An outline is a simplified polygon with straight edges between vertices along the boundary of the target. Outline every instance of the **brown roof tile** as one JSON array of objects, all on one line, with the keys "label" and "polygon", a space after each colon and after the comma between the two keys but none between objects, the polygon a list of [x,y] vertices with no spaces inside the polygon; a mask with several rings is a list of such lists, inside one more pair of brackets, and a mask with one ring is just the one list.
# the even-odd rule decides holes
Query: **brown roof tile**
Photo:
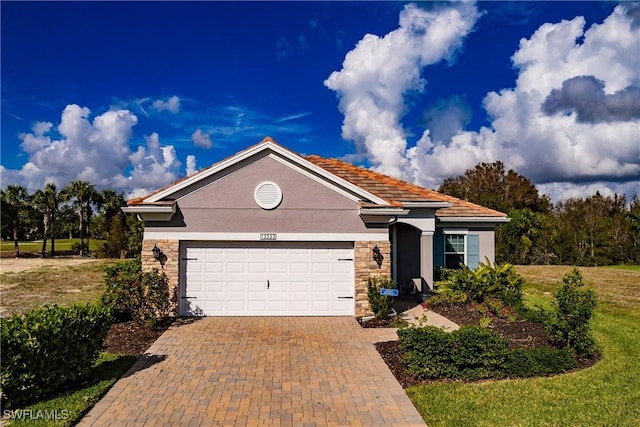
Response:
[{"label": "brown roof tile", "polygon": [[400,205],[404,202],[433,201],[448,202],[454,204],[450,207],[439,209],[436,214],[440,217],[506,217],[506,214],[466,201],[385,175],[339,160],[331,158],[325,158],[315,155],[311,155],[304,158],[316,165],[382,199],[394,205]]}]

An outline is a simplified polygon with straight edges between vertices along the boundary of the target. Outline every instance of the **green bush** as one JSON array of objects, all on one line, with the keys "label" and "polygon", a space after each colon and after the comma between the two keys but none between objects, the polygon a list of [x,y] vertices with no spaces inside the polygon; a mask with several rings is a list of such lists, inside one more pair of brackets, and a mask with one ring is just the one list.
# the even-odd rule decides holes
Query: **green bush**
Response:
[{"label": "green bush", "polygon": [[130,318],[141,324],[153,325],[161,318],[169,315],[171,297],[169,292],[168,279],[165,274],[156,269],[146,272],[141,272],[140,261],[128,261],[115,264],[105,268],[105,275],[106,289],[102,297],[102,302],[111,308],[117,318]]},{"label": "green bush", "polygon": [[386,318],[391,312],[393,304],[393,297],[384,296],[380,294],[380,289],[384,288],[391,289],[395,289],[396,287],[392,279],[385,276],[370,276],[367,282],[367,295],[370,309],[374,314],[377,319]]},{"label": "green bush", "polygon": [[441,378],[475,380],[485,378],[501,377],[500,367],[503,363],[508,342],[502,338],[494,331],[476,326],[464,326],[455,331],[448,333],[436,327],[429,326],[421,328],[408,328],[399,330],[398,334],[401,345],[405,352],[405,362],[409,372],[423,379],[437,379]]},{"label": "green bush", "polygon": [[522,306],[522,292],[523,278],[517,274],[514,267],[510,264],[505,264],[492,266],[488,261],[487,264],[480,264],[477,269],[472,270],[465,266],[457,270],[447,270],[444,275],[445,279],[440,283],[441,293],[449,292],[456,293],[464,293],[470,301],[481,303],[492,297],[500,299],[506,305],[517,307]]},{"label": "green bush", "polygon": [[582,276],[578,269],[574,268],[571,272],[564,275],[562,284],[554,293],[555,298],[552,304],[552,310],[548,313],[546,326],[553,344],[562,348],[573,348],[580,356],[592,351],[594,344],[591,334],[590,321],[598,300],[593,289],[585,288]]},{"label": "green bush", "polygon": [[575,353],[572,349],[559,349],[547,346],[543,346],[532,349],[526,348],[519,348],[511,350],[506,354],[504,372],[510,376],[521,377],[544,376],[564,372],[576,367],[577,363]]},{"label": "green bush", "polygon": [[411,327],[398,330],[398,334],[408,372],[422,379],[451,379],[474,380],[494,378],[538,376],[564,372],[576,366],[575,353],[570,349],[558,349],[550,347],[508,349],[508,343],[494,331],[476,326],[463,326],[458,330],[448,333],[431,325],[426,327]]},{"label": "green bush", "polygon": [[109,309],[101,305],[70,306],[68,307],[48,306],[4,319],[0,319],[0,339],[2,351],[2,363],[1,384],[4,406],[9,407],[25,404],[48,395],[82,379],[89,373],[103,346],[112,319]]}]

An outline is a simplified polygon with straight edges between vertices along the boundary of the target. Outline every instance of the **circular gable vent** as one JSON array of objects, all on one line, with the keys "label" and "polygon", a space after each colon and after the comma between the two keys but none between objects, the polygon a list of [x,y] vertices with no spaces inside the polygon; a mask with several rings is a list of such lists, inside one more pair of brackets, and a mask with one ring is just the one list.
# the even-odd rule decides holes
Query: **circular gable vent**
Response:
[{"label": "circular gable vent", "polygon": [[254,192],[254,198],[256,202],[261,208],[269,210],[277,207],[281,203],[282,199],[282,192],[279,186],[273,182],[267,181],[259,184],[256,188]]}]

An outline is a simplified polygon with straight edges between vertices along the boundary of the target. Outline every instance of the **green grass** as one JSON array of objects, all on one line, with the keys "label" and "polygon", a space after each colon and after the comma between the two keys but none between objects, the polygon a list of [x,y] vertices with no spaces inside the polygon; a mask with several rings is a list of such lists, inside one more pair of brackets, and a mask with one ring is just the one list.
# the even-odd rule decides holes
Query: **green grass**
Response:
[{"label": "green grass", "polygon": [[[596,283],[591,283],[600,295],[601,303],[594,316],[592,330],[603,359],[592,367],[556,377],[471,383],[437,383],[411,387],[406,391],[429,426],[637,426],[640,418],[640,367],[638,360],[640,353],[640,311],[631,297],[639,292],[640,282],[628,283],[625,274],[617,281],[606,274],[617,271],[600,268],[590,272]],[[545,279],[540,283],[535,283],[535,277],[528,275],[526,300],[528,304],[548,304],[550,293],[555,287]],[[546,276],[555,275],[559,284],[561,279],[559,272],[545,269]],[[614,289],[631,295],[613,296]]]},{"label": "green grass", "polygon": [[[13,419],[7,424],[11,426],[31,426],[35,425],[50,427],[74,426],[80,419],[109,389],[132,365],[137,359],[133,356],[116,355],[103,353],[98,360],[94,369],[93,380],[80,389],[69,391],[59,396],[25,407],[15,415],[22,414],[23,419]],[[34,418],[40,416],[38,420],[30,419],[29,414]],[[48,413],[50,418],[58,419],[44,419]]]},{"label": "green grass", "polygon": [[[20,252],[30,253],[40,252],[42,247],[42,240],[35,241],[18,241]],[[73,245],[80,242],[80,238],[74,238],[72,239],[55,239],[55,245],[56,251],[67,251],[71,250]],[[10,252],[14,251],[14,241],[6,241],[4,240],[0,242],[0,252]],[[103,240],[90,239],[90,251],[98,250],[102,246]],[[51,241],[48,239],[46,250],[48,253],[51,249]]]}]

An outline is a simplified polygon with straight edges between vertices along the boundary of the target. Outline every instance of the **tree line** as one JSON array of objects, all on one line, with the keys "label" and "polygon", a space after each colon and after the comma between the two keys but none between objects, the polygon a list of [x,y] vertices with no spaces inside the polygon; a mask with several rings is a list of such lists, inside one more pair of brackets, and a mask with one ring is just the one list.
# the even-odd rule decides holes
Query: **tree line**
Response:
[{"label": "tree line", "polygon": [[481,163],[461,176],[446,179],[438,191],[506,213],[511,221],[496,228],[496,261],[517,264],[555,264],[588,266],[622,264],[627,263],[640,264],[640,200],[635,193],[630,201],[623,195],[604,196],[598,192],[586,198],[573,198],[553,204],[546,195],[540,195],[535,186],[530,180],[512,170],[505,171],[503,163],[498,161],[493,163]]},{"label": "tree line", "polygon": [[[90,238],[103,241],[98,251],[98,256],[111,257],[119,257],[137,255],[141,248],[143,225],[134,215],[124,213],[121,208],[127,204],[124,194],[110,189],[98,191],[91,182],[80,180],[76,180],[59,190],[55,184],[49,183],[45,187],[30,194],[25,187],[18,185],[10,185],[5,189],[0,191],[1,209],[2,215],[0,233],[3,240],[13,240],[15,255],[20,256],[19,240],[42,240],[41,256],[56,256],[55,239],[79,238],[80,242],[76,251],[83,256],[88,255]],[[49,241],[51,250],[47,252],[47,241]]]}]

